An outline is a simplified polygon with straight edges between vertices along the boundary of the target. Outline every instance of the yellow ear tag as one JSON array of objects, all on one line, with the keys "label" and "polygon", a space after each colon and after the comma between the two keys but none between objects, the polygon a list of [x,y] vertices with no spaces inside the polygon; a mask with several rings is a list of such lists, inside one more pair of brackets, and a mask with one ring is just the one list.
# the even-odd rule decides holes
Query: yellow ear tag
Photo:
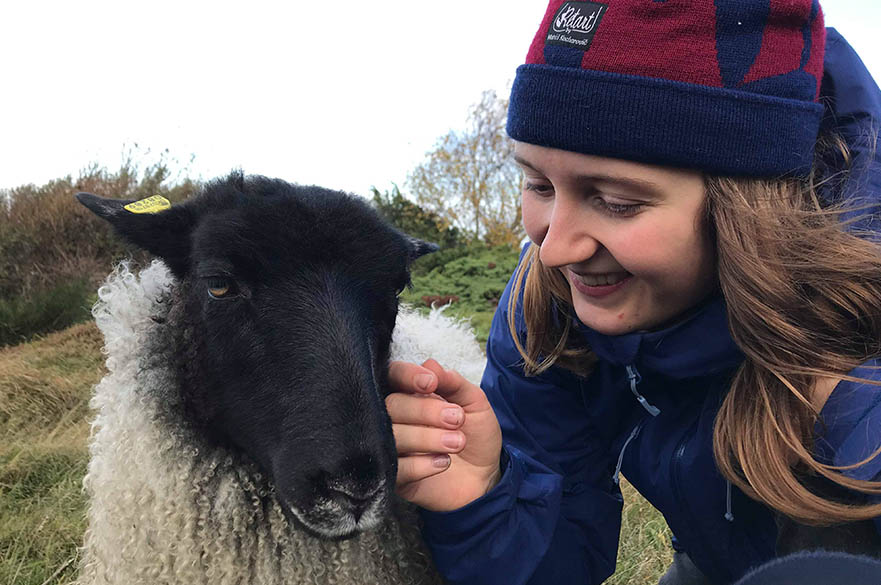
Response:
[{"label": "yellow ear tag", "polygon": [[170,201],[159,195],[155,195],[150,197],[134,202],[124,206],[124,209],[133,213],[141,214],[146,213],[153,214],[161,212],[165,210],[170,209],[171,205]]}]

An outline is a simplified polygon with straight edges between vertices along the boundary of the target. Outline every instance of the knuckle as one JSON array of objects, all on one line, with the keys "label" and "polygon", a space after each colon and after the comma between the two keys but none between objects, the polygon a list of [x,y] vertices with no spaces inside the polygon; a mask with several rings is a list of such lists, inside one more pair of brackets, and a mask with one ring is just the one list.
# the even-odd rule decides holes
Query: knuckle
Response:
[{"label": "knuckle", "polygon": [[429,422],[434,420],[440,408],[443,404],[436,400],[424,400],[420,402],[418,414],[421,422]]}]

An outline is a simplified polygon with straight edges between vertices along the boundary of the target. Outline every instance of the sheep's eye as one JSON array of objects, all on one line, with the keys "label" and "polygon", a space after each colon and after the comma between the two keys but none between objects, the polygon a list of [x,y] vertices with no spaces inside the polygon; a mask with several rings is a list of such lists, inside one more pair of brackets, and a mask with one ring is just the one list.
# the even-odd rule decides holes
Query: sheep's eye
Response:
[{"label": "sheep's eye", "polygon": [[208,294],[213,298],[221,298],[229,295],[232,288],[230,280],[226,278],[215,277],[207,280],[207,286]]}]

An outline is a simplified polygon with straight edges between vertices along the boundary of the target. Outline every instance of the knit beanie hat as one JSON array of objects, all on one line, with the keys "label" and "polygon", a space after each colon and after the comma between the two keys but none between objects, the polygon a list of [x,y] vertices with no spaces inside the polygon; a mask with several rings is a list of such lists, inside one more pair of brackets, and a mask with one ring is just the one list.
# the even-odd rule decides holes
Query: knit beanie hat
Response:
[{"label": "knit beanie hat", "polygon": [[654,164],[700,169],[716,175],[749,176],[806,175],[810,170],[823,107],[817,102],[823,69],[825,30],[818,0],[623,0],[577,1],[551,0],[524,64],[518,67],[509,105],[507,132],[515,140],[564,150]]}]

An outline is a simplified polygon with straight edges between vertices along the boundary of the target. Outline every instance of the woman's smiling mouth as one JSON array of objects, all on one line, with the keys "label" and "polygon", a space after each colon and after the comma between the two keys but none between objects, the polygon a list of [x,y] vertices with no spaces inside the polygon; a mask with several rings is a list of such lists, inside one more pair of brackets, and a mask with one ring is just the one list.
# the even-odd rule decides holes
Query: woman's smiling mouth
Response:
[{"label": "woman's smiling mouth", "polygon": [[602,297],[607,296],[623,288],[630,280],[632,275],[627,272],[602,273],[592,274],[580,274],[568,269],[569,279],[578,291],[588,296],[595,297]]}]

